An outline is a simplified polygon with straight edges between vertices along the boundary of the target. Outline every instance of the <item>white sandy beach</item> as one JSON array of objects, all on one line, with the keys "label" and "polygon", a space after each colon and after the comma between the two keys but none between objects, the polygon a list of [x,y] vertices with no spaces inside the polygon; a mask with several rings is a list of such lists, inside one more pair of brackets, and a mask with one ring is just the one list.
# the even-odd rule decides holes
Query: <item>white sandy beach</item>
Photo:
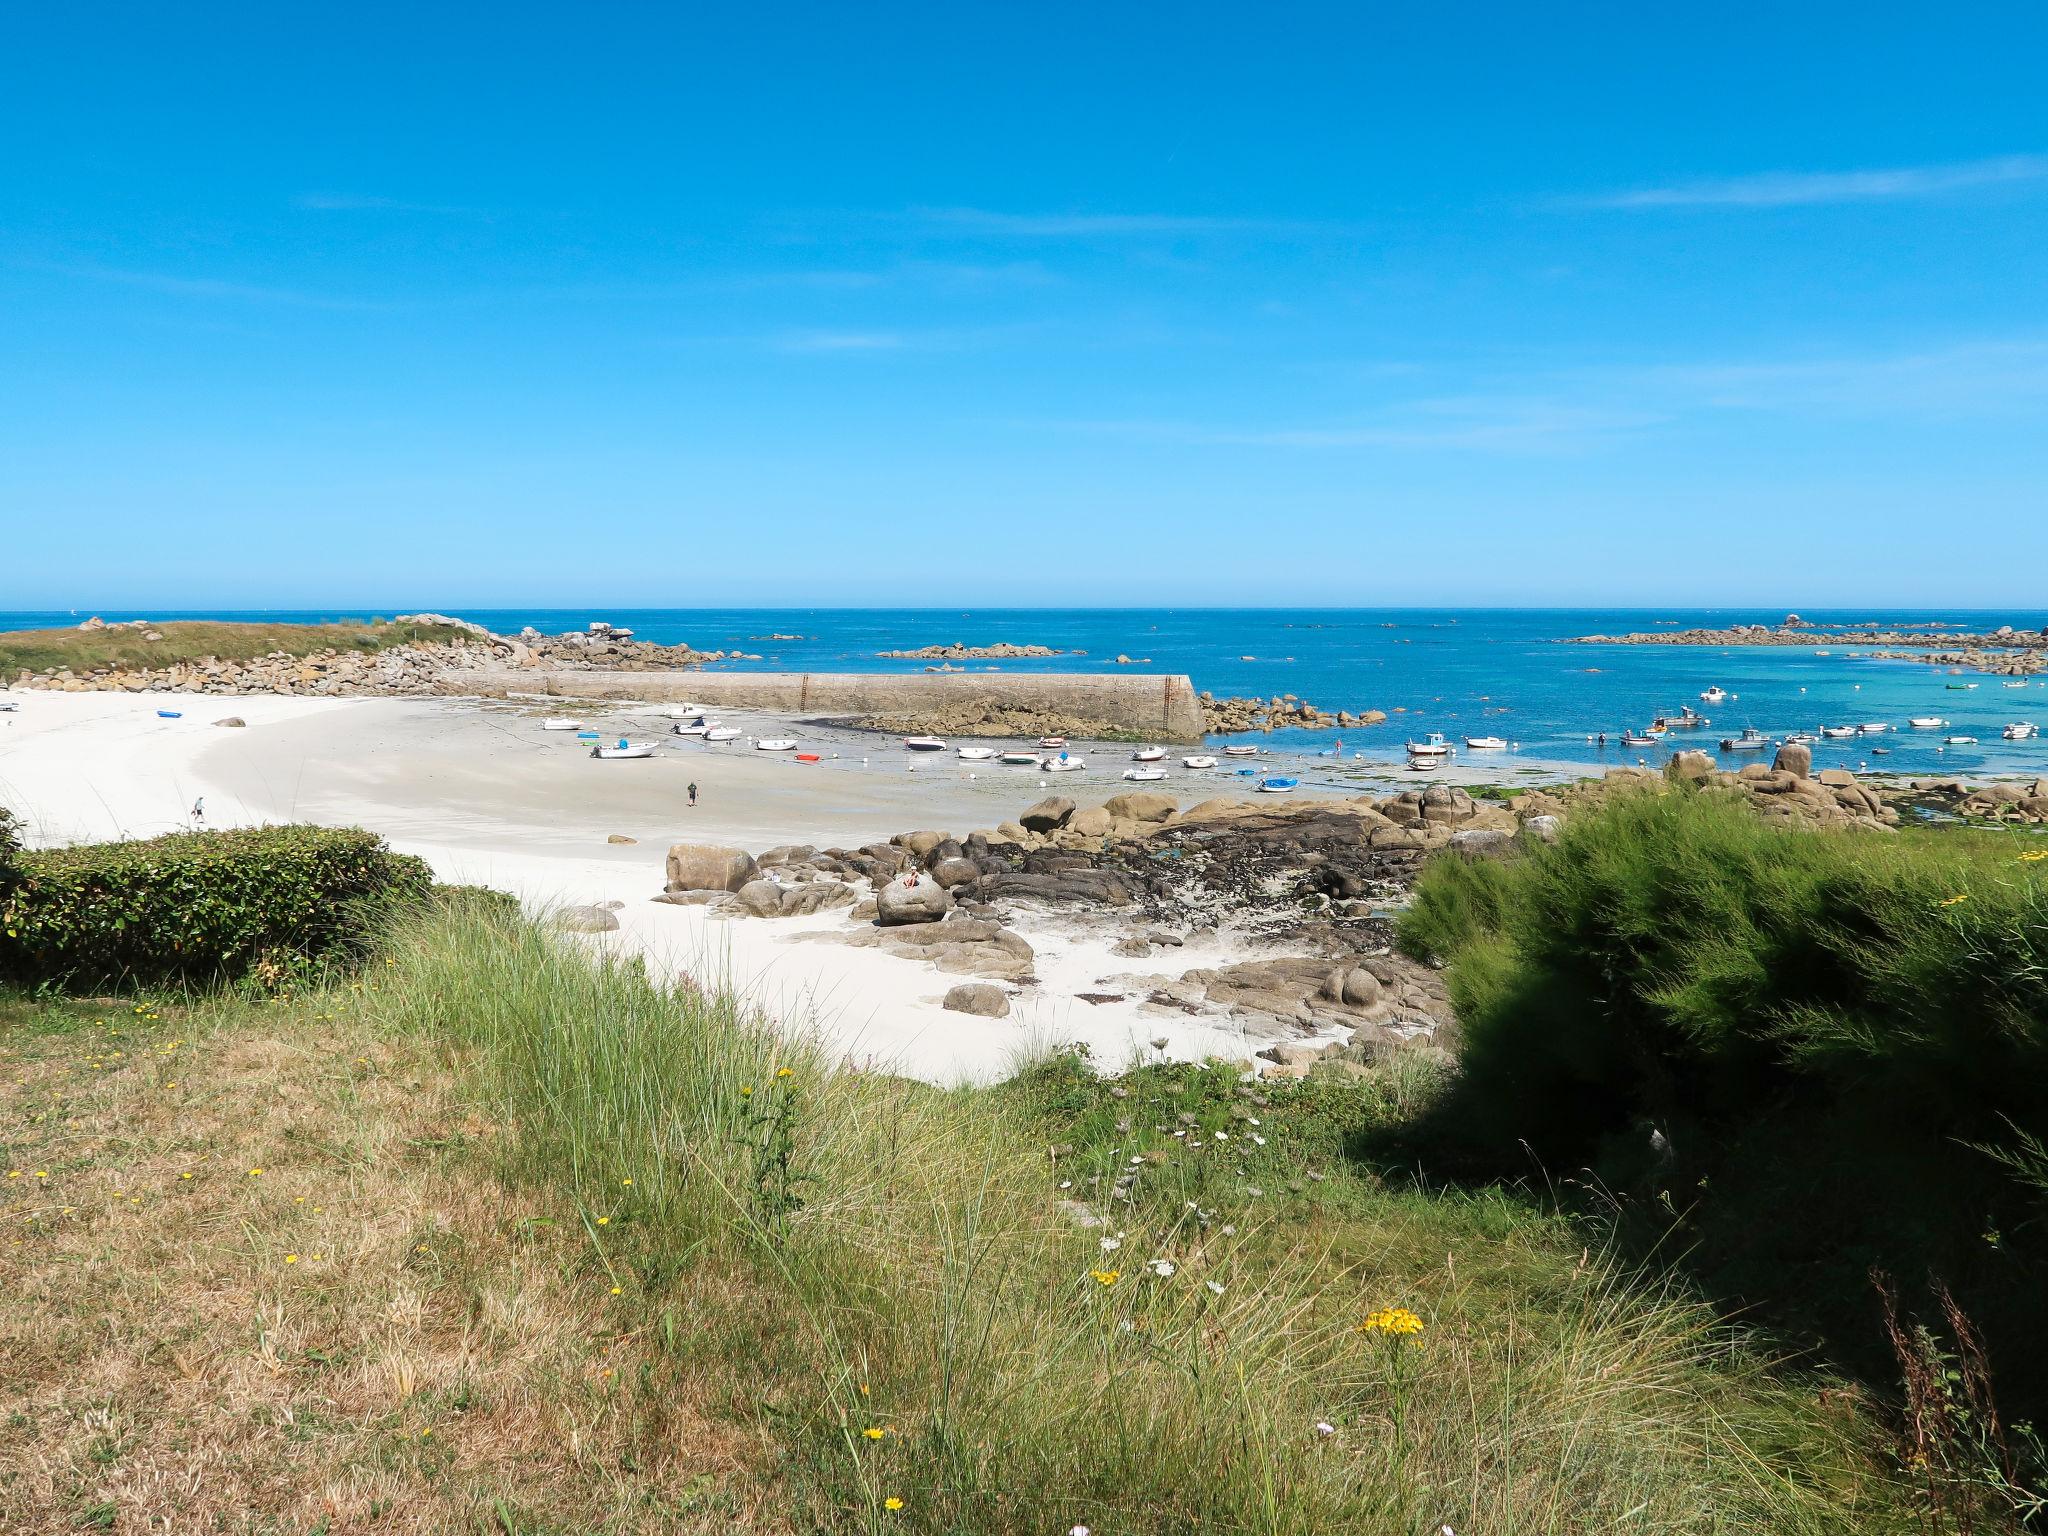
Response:
[{"label": "white sandy beach", "polygon": [[[462,700],[397,700],[32,692],[8,694],[19,710],[0,716],[0,801],[17,810],[35,844],[156,835],[191,825],[195,801],[212,828],[297,820],[368,827],[429,862],[440,879],[508,889],[533,908],[618,901],[621,930],[586,941],[640,953],[666,972],[728,978],[786,1028],[816,1031],[841,1058],[941,1082],[999,1077],[1022,1055],[1049,1045],[1084,1041],[1104,1064],[1121,1064],[1163,1037],[1169,1056],[1248,1058],[1262,1043],[1228,1021],[1145,1007],[1148,985],[1128,979],[1243,959],[1249,952],[1226,937],[1196,935],[1167,962],[1132,961],[1111,954],[1118,928],[1021,913],[1016,925],[1037,951],[1034,982],[1013,999],[1012,1017],[996,1021],[944,1010],[939,1000],[959,978],[920,962],[805,936],[849,929],[844,911],[790,919],[741,918],[656,902],[670,842],[725,842],[757,852],[784,843],[855,846],[921,827],[963,834],[1008,819],[1053,788],[1089,803],[1117,792],[1128,748],[1089,772],[1055,777],[935,756],[912,762],[893,740],[850,732],[805,732],[826,760],[810,765],[748,749],[688,743],[648,761],[598,762],[571,733],[542,732],[533,707]],[[584,709],[582,717],[606,732],[650,740],[668,722],[646,711]],[[1230,779],[1190,772],[1156,786],[1188,803],[1234,789]],[[782,721],[728,718],[751,733],[788,729]],[[1081,994],[1126,994],[1118,1002],[1088,1003]],[[228,715],[247,721],[245,730],[216,727]],[[689,808],[685,786],[695,781],[701,803]]]}]

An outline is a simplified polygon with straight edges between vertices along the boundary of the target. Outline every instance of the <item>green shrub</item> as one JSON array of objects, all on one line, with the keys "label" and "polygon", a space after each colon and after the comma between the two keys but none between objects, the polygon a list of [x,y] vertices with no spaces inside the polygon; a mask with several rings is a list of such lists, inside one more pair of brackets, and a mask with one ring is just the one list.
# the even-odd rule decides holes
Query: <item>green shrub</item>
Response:
[{"label": "green shrub", "polygon": [[1898,835],[1772,828],[1735,797],[1713,791],[1632,794],[1572,820],[1559,842],[1501,862],[1438,858],[1425,869],[1401,933],[1405,947],[1448,964],[1447,983],[1467,1041],[1461,1084],[1415,1133],[1438,1168],[1454,1157],[1469,1171],[1549,1171],[1610,1192],[1729,1294],[1770,1311],[1853,1364],[1889,1367],[1868,1273],[1886,1269],[1931,1316],[1940,1278],[1984,1326],[2008,1387],[2037,1406],[2048,1403],[2048,1333],[2036,1305],[2048,1251],[2048,1201],[2020,1171],[2048,1131],[2048,869],[2034,840],[2011,834],[1911,829]]},{"label": "green shrub", "polygon": [[30,985],[142,987],[185,982],[286,982],[309,967],[359,955],[384,911],[425,901],[431,876],[422,860],[393,854],[376,835],[354,829],[286,826],[230,831],[183,833],[147,840],[18,853],[11,862],[11,882],[0,893],[0,979]]}]

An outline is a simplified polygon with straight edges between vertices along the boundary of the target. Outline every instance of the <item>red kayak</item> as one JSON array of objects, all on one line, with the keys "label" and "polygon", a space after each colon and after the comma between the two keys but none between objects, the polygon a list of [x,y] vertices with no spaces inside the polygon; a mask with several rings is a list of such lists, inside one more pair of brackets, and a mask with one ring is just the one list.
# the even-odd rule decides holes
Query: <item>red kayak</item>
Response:
[{"label": "red kayak", "polygon": [[816,763],[821,760],[820,754],[812,753],[799,753],[795,755],[795,761],[807,763]]}]

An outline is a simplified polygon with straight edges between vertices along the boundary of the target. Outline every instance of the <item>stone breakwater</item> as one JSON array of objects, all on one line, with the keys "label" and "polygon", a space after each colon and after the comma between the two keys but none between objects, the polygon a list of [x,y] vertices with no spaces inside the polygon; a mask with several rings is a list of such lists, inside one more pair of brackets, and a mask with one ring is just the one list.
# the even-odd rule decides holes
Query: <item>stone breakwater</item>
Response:
[{"label": "stone breakwater", "polygon": [[708,708],[749,708],[855,724],[887,720],[891,729],[917,734],[1017,736],[1050,732],[1079,736],[1138,736],[1170,743],[1198,741],[1205,723],[1192,683],[1183,675],[1038,673],[1006,675],[725,672],[639,673],[501,668],[464,678],[468,691],[486,694],[542,693],[571,698],[701,703]]}]

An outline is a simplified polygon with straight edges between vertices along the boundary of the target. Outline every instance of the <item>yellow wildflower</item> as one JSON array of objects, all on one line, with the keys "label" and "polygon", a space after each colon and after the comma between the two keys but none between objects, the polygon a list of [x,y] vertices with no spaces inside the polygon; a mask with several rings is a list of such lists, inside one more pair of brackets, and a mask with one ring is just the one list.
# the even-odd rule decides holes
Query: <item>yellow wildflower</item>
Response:
[{"label": "yellow wildflower", "polygon": [[904,1506],[904,1502],[900,1497],[890,1496],[883,1501],[885,1509],[892,1512],[900,1511]]},{"label": "yellow wildflower", "polygon": [[785,1066],[778,1069],[775,1075],[779,1079],[786,1079],[793,1076],[793,1069]]},{"label": "yellow wildflower", "polygon": [[1098,1269],[1090,1271],[1091,1277],[1101,1285],[1105,1287],[1112,1286],[1120,1279],[1121,1271],[1116,1269]]},{"label": "yellow wildflower", "polygon": [[1388,1307],[1371,1312],[1357,1327],[1358,1332],[1386,1334],[1392,1336],[1408,1336],[1420,1334],[1426,1326],[1421,1316],[1404,1307]]},{"label": "yellow wildflower", "polygon": [[886,1427],[872,1426],[863,1430],[863,1436],[871,1441],[881,1441],[887,1433]]},{"label": "yellow wildflower", "polygon": [[1952,907],[1969,900],[1971,895],[1967,892],[1962,892],[1951,895],[1939,902],[1938,906],[1945,908]]}]

